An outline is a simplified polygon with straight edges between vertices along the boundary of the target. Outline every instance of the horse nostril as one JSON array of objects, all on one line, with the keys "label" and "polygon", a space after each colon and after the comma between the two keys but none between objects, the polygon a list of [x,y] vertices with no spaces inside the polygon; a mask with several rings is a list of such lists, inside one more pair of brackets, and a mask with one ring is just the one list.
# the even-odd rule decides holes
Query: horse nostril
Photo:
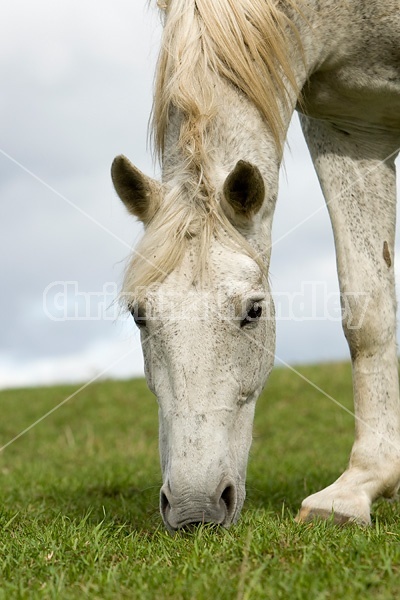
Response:
[{"label": "horse nostril", "polygon": [[166,494],[163,490],[161,490],[160,495],[160,510],[164,520],[167,520],[168,515],[170,512],[171,508],[170,503]]},{"label": "horse nostril", "polygon": [[235,487],[232,485],[227,485],[223,491],[220,498],[220,503],[224,504],[226,509],[226,515],[228,520],[231,519],[235,510],[236,502],[236,496]]}]

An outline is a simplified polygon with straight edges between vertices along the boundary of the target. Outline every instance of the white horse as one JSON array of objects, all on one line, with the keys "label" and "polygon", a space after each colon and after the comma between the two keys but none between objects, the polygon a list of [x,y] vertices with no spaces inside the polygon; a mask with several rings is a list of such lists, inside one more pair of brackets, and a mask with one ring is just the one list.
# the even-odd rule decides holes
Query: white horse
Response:
[{"label": "white horse", "polygon": [[[283,146],[292,112],[297,108],[301,115],[302,126],[328,206],[335,237],[340,288],[358,328],[343,324],[353,363],[355,422],[355,440],[347,469],[333,484],[303,500],[298,520],[334,517],[337,522],[353,521],[368,525],[373,500],[394,495],[400,483],[400,416],[396,338],[396,305],[393,268],[395,224],[395,161],[400,145],[400,0],[168,0],[159,4],[166,18],[157,74],[153,116],[155,141],[163,166],[162,184],[149,179],[122,156],[116,158],[111,171],[115,188],[128,210],[145,224],[145,232],[128,267],[123,290],[141,334],[147,380],[159,403],[161,465],[163,477],[160,505],[165,524],[171,531],[195,522],[213,522],[227,526],[238,519],[245,496],[245,480],[255,404],[273,365],[275,333],[272,302],[268,282],[272,225]],[[357,302],[358,295],[368,296],[367,308]]]}]

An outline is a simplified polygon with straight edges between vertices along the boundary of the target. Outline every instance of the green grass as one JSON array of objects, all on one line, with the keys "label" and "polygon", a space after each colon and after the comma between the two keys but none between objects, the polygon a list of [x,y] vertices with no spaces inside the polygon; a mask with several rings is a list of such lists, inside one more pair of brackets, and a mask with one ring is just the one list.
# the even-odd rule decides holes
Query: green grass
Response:
[{"label": "green grass", "polygon": [[[193,531],[172,537],[165,533],[157,510],[160,481],[157,442],[157,406],[144,381],[104,382],[87,388],[0,453],[0,598],[71,598],[216,599],[392,599],[400,596],[400,526],[398,504],[381,502],[374,509],[373,526],[367,530],[353,526],[338,528],[329,523],[296,524],[293,518],[304,496],[332,482],[345,468],[353,437],[353,418],[291,371],[277,369],[258,405],[248,475],[248,495],[239,525],[225,531],[202,525]],[[65,387],[8,391],[1,394],[1,443],[5,443],[77,389]],[[300,368],[301,373],[351,410],[351,376],[348,364]]]}]

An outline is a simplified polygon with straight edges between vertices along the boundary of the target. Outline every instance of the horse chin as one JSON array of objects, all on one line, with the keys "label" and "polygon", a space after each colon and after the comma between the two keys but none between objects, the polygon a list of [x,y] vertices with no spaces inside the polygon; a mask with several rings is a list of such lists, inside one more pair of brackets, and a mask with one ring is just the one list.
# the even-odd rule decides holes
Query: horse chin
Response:
[{"label": "horse chin", "polygon": [[161,512],[164,524],[169,533],[173,534],[179,531],[185,532],[189,532],[202,525],[207,525],[216,529],[220,528],[229,529],[231,525],[235,525],[239,519],[242,507],[237,507],[233,516],[227,518],[221,522],[206,517],[203,512],[172,523],[171,523]]}]

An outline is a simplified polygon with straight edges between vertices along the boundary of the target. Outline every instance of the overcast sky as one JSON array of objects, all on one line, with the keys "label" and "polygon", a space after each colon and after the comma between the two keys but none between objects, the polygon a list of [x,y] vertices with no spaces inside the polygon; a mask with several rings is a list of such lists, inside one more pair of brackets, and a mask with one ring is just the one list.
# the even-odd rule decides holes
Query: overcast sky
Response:
[{"label": "overcast sky", "polygon": [[[130,320],[118,318],[112,304],[122,277],[124,262],[142,230],[124,210],[111,185],[109,170],[113,157],[122,152],[150,176],[156,173],[147,144],[147,125],[151,104],[152,82],[160,34],[159,14],[143,0],[82,1],[72,0],[16,0],[3,7],[0,29],[0,79],[3,85],[0,97],[0,226],[1,230],[0,361],[0,387],[86,380],[94,376],[123,377],[142,374],[143,366],[138,334]],[[302,363],[346,358],[348,354],[337,312],[337,288],[333,238],[325,206],[296,117],[292,123],[275,223],[271,282],[282,317],[278,322],[277,362]],[[317,299],[317,312],[313,312],[311,288],[320,299],[325,287],[332,300],[327,319]],[[298,317],[289,321],[286,306],[290,293]],[[91,320],[84,319],[85,302],[90,304]]]}]

